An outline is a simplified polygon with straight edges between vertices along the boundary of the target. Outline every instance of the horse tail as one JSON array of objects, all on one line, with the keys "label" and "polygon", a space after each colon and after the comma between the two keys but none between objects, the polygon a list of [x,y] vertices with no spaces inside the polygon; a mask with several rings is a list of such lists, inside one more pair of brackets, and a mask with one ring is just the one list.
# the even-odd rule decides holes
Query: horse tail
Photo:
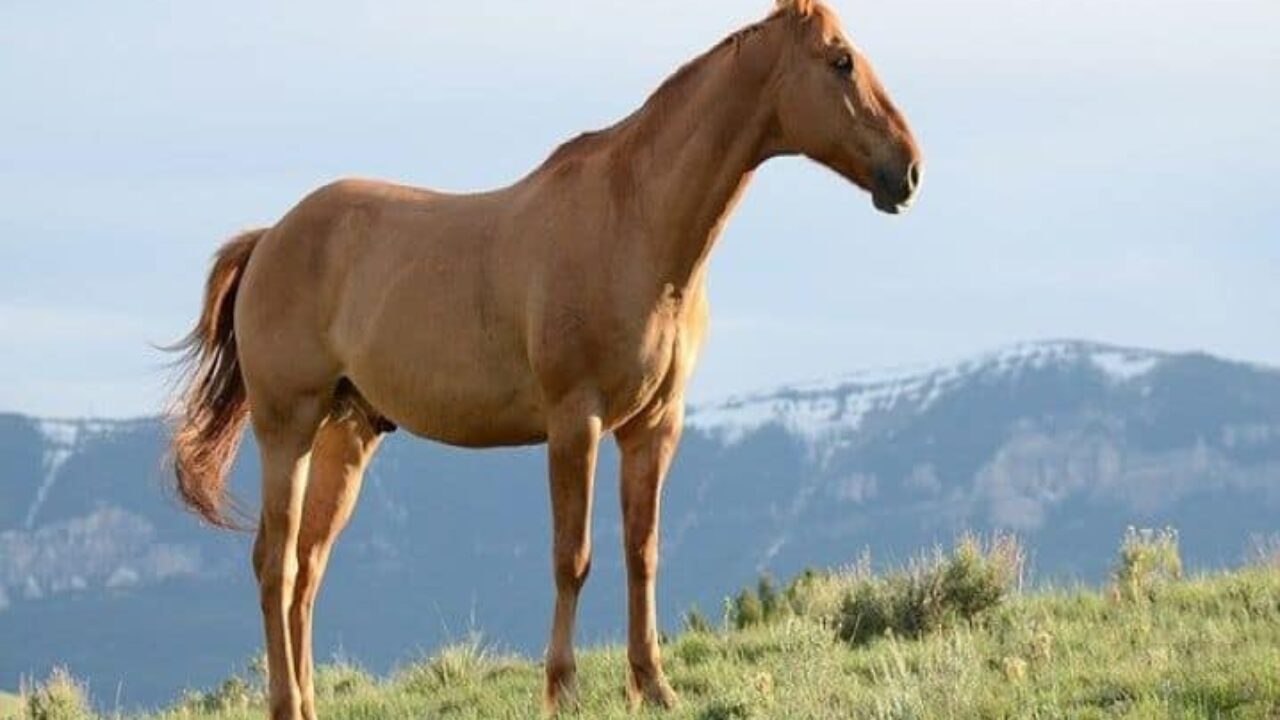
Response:
[{"label": "horse tail", "polygon": [[239,234],[217,252],[206,285],[202,311],[193,330],[178,344],[166,349],[183,354],[178,363],[183,369],[180,391],[176,395],[170,414],[173,427],[171,455],[178,493],[184,505],[213,526],[238,530],[242,525],[228,517],[226,509],[230,504],[234,515],[243,516],[226,491],[227,476],[241,440],[248,415],[247,395],[238,357],[234,318],[235,301],[245,269],[255,248],[268,229],[258,229]]}]

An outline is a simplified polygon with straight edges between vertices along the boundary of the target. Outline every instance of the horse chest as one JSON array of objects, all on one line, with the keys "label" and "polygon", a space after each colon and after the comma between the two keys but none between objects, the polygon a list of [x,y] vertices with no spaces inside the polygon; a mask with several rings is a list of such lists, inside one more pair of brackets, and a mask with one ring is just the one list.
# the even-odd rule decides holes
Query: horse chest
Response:
[{"label": "horse chest", "polygon": [[605,421],[608,426],[617,427],[652,403],[657,395],[679,386],[671,380],[682,376],[683,359],[688,356],[690,332],[683,308],[676,305],[662,309],[615,340],[616,352],[610,354],[611,361],[600,373],[600,388],[605,409]]}]

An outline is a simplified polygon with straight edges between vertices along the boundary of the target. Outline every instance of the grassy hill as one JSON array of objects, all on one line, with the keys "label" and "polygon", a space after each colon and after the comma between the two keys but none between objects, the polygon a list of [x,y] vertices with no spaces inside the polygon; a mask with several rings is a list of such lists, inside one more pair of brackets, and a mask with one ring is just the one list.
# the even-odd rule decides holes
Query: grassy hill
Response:
[{"label": "grassy hill", "polygon": [[[1168,537],[1132,536],[1121,553],[1114,584],[1105,589],[1017,591],[1017,546],[966,544],[949,556],[935,555],[891,576],[873,576],[862,570],[806,576],[777,591],[767,581],[727,602],[723,625],[712,630],[697,615],[664,648],[668,673],[683,702],[679,710],[667,714],[629,713],[623,698],[625,655],[619,647],[587,651],[580,656],[581,707],[572,717],[597,719],[647,717],[707,720],[742,718],[1274,718],[1280,715],[1280,570],[1260,567],[1184,580]],[[534,660],[504,657],[475,642],[455,646],[382,680],[347,665],[326,666],[318,682],[321,716],[333,720],[364,718],[539,718],[540,667]],[[156,718],[259,718],[259,679],[249,674],[208,693],[194,693]]]}]

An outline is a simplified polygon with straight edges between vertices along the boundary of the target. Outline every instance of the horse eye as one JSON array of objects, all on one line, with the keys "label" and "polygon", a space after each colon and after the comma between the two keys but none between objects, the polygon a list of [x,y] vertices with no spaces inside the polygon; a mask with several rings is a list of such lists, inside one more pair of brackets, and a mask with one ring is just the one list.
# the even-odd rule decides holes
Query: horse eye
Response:
[{"label": "horse eye", "polygon": [[852,54],[846,51],[834,60],[832,64],[833,68],[838,72],[846,76],[852,74],[854,67],[854,62]]}]

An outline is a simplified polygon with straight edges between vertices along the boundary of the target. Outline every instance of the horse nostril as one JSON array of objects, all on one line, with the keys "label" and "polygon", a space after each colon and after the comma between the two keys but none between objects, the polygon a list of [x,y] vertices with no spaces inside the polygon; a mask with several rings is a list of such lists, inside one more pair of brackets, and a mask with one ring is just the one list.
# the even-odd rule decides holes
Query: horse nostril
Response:
[{"label": "horse nostril", "polygon": [[914,192],[920,185],[923,171],[921,162],[912,162],[908,169],[907,178],[907,187],[909,192]]}]

